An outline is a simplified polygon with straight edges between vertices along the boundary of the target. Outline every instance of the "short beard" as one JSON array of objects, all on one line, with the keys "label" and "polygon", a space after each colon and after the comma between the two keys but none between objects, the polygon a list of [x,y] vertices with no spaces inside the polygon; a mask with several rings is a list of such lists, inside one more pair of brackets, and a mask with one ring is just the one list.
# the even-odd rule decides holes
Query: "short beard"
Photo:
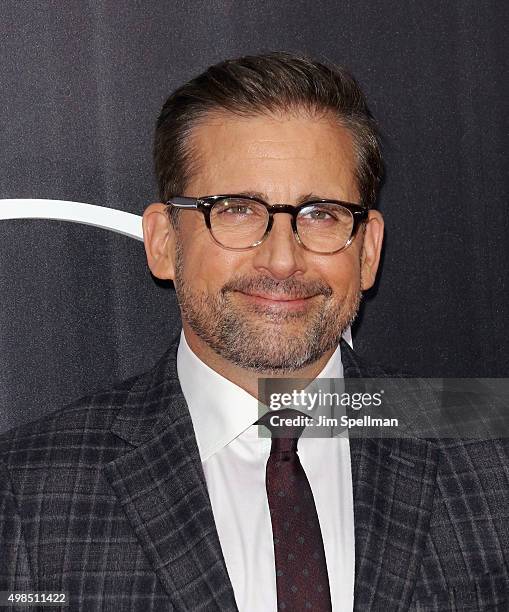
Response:
[{"label": "short beard", "polygon": [[[216,296],[194,291],[185,280],[182,248],[177,242],[175,266],[175,287],[182,316],[197,336],[219,355],[240,368],[267,375],[290,374],[318,360],[328,351],[337,347],[344,331],[353,321],[357,315],[362,295],[360,287],[353,293],[345,296],[339,301],[333,301],[333,291],[326,283],[318,281],[304,284],[292,279],[277,281],[269,277],[250,278],[238,277],[227,283]],[[231,296],[233,291],[251,292],[256,290],[297,296],[308,295],[318,295],[313,300],[320,301],[320,294],[324,296],[321,302],[307,314],[287,312],[275,314],[252,307],[241,311]],[[285,321],[289,323],[300,318],[303,322],[299,329],[294,324],[285,332],[285,324],[271,324]],[[247,314],[257,314],[258,322]]]}]

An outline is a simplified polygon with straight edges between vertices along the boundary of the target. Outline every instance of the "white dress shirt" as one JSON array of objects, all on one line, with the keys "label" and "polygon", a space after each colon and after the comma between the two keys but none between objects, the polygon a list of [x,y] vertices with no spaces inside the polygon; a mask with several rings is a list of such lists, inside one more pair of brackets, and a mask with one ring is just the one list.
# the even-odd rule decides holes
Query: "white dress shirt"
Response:
[{"label": "white dress shirt", "polygon": [[[220,542],[239,612],[277,612],[277,597],[272,529],[265,486],[265,471],[271,445],[271,439],[258,436],[258,426],[252,424],[259,418],[257,399],[207,366],[190,348],[182,330],[177,355],[177,370],[182,390],[190,411]],[[354,522],[350,451],[348,437],[324,438],[300,437],[298,445],[298,454],[311,486],[323,537],[331,594],[333,612],[347,612],[353,610],[354,568]],[[343,378],[343,371],[339,345],[318,378]]]}]

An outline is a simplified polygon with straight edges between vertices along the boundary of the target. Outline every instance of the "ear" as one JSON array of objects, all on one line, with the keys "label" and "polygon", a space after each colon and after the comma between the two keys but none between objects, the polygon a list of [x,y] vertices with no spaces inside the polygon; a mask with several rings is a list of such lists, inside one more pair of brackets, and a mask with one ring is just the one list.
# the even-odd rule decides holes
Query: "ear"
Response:
[{"label": "ear", "polygon": [[161,279],[174,279],[175,267],[174,269],[175,247],[176,237],[174,228],[167,214],[166,205],[159,203],[153,203],[148,206],[144,212],[142,221],[144,244],[148,265],[153,275]]},{"label": "ear", "polygon": [[370,210],[366,224],[365,229],[361,254],[361,290],[367,290],[374,284],[379,264],[382,245],[383,240],[384,224],[383,218],[380,212],[375,210]]}]

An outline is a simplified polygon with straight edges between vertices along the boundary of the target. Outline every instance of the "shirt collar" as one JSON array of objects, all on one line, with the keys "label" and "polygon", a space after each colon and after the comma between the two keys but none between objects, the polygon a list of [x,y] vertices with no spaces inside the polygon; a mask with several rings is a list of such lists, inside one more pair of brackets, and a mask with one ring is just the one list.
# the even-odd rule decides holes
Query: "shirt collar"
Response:
[{"label": "shirt collar", "polygon": [[[212,369],[195,354],[189,346],[182,329],[177,354],[177,371],[182,391],[188,405],[196,437],[201,460],[203,462],[228,444],[252,425],[259,418],[258,400],[247,392]],[[344,374],[339,344],[335,351],[316,378],[342,378]]]}]

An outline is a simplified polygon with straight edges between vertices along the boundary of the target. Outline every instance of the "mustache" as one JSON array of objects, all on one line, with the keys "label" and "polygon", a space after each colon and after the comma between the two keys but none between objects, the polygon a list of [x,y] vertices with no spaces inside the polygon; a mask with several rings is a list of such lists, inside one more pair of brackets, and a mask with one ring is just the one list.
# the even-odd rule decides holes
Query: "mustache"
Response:
[{"label": "mustache", "polygon": [[227,292],[238,291],[245,293],[254,293],[258,292],[276,295],[288,296],[295,299],[311,297],[317,295],[322,294],[328,297],[332,296],[333,292],[331,288],[327,283],[317,280],[304,283],[293,278],[286,279],[281,281],[268,277],[259,277],[255,278],[243,277],[238,277],[223,285],[221,292],[224,296]]}]

